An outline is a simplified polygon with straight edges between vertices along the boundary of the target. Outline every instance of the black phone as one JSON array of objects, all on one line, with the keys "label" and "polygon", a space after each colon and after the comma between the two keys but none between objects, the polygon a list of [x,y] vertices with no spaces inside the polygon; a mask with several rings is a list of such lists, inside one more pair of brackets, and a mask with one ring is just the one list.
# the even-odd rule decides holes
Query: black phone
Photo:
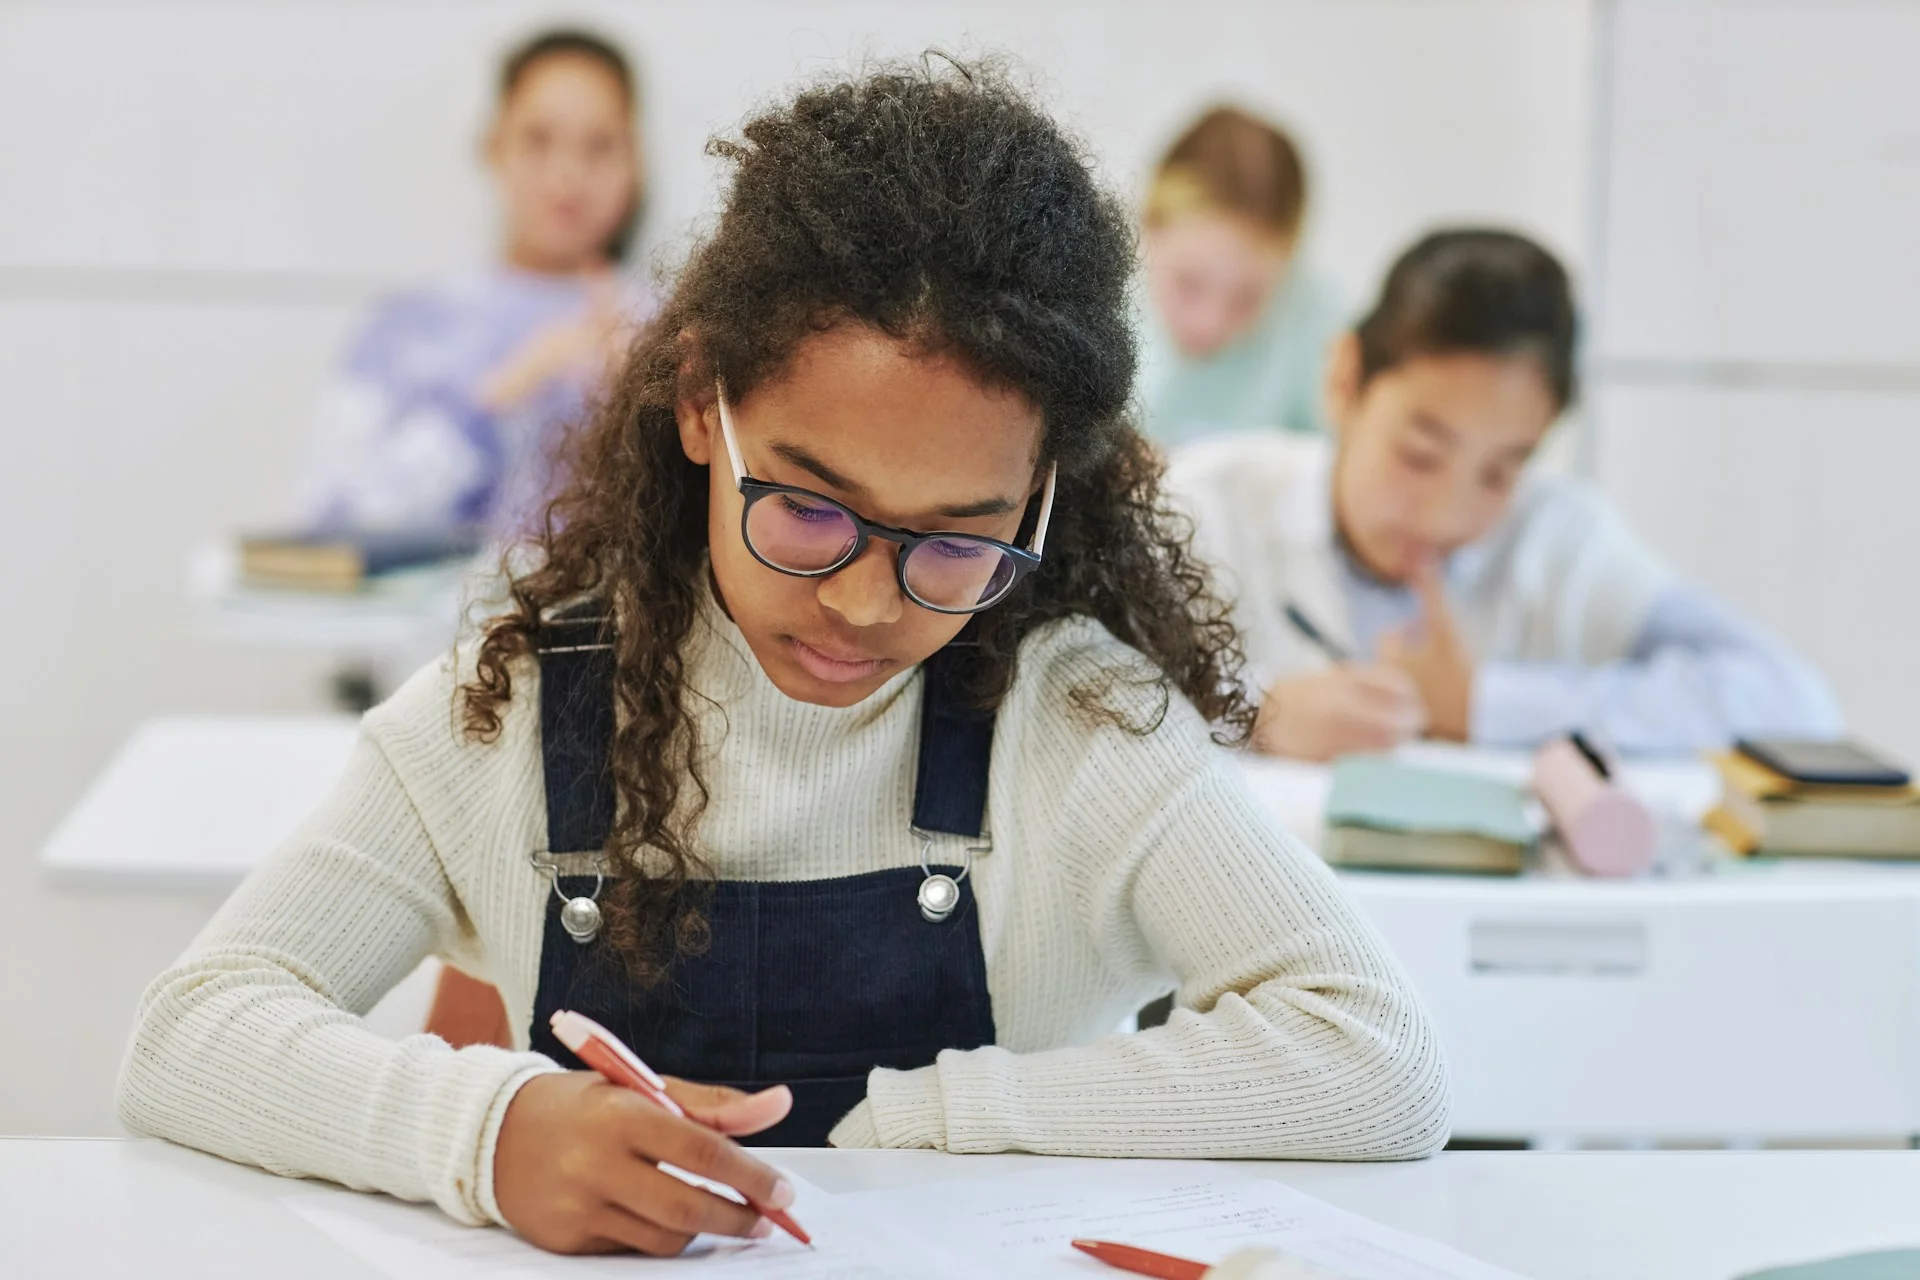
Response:
[{"label": "black phone", "polygon": [[1900,787],[1910,784],[1910,775],[1908,770],[1856,743],[1843,740],[1821,741],[1817,740],[1741,739],[1735,743],[1739,751],[1775,772],[1803,785]]}]

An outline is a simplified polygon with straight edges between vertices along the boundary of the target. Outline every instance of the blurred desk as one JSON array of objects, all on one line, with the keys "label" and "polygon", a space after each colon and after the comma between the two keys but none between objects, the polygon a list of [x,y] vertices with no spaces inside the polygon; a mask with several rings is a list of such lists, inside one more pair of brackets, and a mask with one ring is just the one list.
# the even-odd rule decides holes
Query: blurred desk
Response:
[{"label": "blurred desk", "polygon": [[468,599],[485,583],[486,557],[382,575],[359,593],[336,593],[251,587],[240,578],[238,545],[225,539],[197,547],[188,562],[188,587],[206,635],[217,641],[253,647],[325,653],[339,659],[343,668],[335,677],[334,697],[342,709],[358,711],[387,695],[415,669],[452,647]]},{"label": "blurred desk", "polygon": [[474,562],[390,574],[364,592],[336,594],[248,587],[239,576],[237,546],[224,540],[197,547],[188,564],[188,590],[200,608],[204,624],[213,637],[243,644],[324,651],[350,657],[379,659],[398,650],[414,650],[426,645],[429,655],[449,647],[459,621],[463,594],[476,575]]},{"label": "blurred desk", "polygon": [[[1619,764],[1620,784],[1641,798],[1661,818],[1665,836],[1697,830],[1700,818],[1719,800],[1721,784],[1715,771],[1705,761],[1690,757],[1632,759]],[[1236,757],[1249,787],[1292,833],[1312,846],[1319,845],[1332,779],[1332,767],[1269,757],[1243,755]],[[1519,786],[1529,785],[1533,770],[1533,753],[1520,750],[1495,750],[1423,741],[1402,746],[1393,754],[1405,763],[1501,780]],[[1555,866],[1553,874],[1574,875],[1570,868]]]},{"label": "blurred desk", "polygon": [[357,734],[357,721],[351,716],[185,716],[149,720],[135,731],[42,848],[41,863],[63,880],[116,887],[230,888],[268,856],[325,797],[347,762]]},{"label": "blurred desk", "polygon": [[[1233,1168],[1270,1179],[1393,1227],[1443,1241],[1475,1257],[1537,1280],[1724,1280],[1760,1268],[1920,1243],[1920,1152],[1673,1152],[1617,1153],[1448,1152],[1426,1161],[1393,1164],[1233,1163]],[[136,1276],[165,1280],[352,1278],[374,1280],[386,1274],[279,1203],[284,1197],[338,1196],[347,1204],[359,1194],[321,1182],[290,1180],[152,1140],[0,1139],[0,1227],[9,1278]],[[771,1149],[766,1155],[832,1194],[1012,1174],[1061,1161],[1026,1155],[958,1156],[935,1152]],[[1061,1275],[1119,1275],[1070,1256],[1061,1258]],[[612,1268],[647,1274],[649,1264],[633,1260]],[[610,1263],[571,1264],[596,1275]]]},{"label": "blurred desk", "polygon": [[[59,883],[72,888],[114,890],[230,890],[266,858],[320,805],[345,768],[358,734],[358,718],[343,716],[193,716],[155,719],[139,726],[42,848],[40,862]],[[440,971],[438,960],[428,960],[387,994],[366,1018],[375,1031],[398,1038],[423,1027]]]},{"label": "blurred desk", "polygon": [[[1606,881],[1583,877],[1549,854],[1531,874],[1515,878],[1342,871],[1342,884],[1404,962],[1437,1024],[1453,1072],[1456,1134],[1482,1138],[1579,1139],[1829,1139],[1920,1134],[1920,863],[1743,860],[1713,853],[1685,833],[1718,795],[1718,782],[1706,765],[1681,761],[1628,764],[1621,779],[1654,807],[1674,848],[1646,878]],[[1253,759],[1243,763],[1250,787],[1305,840],[1318,840],[1330,772],[1317,766]],[[1525,780],[1528,757],[1422,745],[1404,753],[1417,762]]]},{"label": "blurred desk", "polygon": [[[1342,884],[1388,939],[1432,1010],[1453,1070],[1456,1131],[1464,1136],[1530,1138],[1879,1138],[1920,1133],[1920,865],[1715,861],[1663,878],[1595,882],[1556,866],[1517,879],[1341,872]],[[356,729],[351,717],[183,717],[142,725],[46,845],[41,861],[61,879],[111,887],[230,887],[266,857],[324,797],[350,754]],[[1326,771],[1248,761],[1249,782],[1286,821],[1317,833]],[[1705,807],[1699,771],[1686,764],[1628,774],[1681,806]],[[1512,769],[1513,761],[1453,755],[1462,767]]]}]

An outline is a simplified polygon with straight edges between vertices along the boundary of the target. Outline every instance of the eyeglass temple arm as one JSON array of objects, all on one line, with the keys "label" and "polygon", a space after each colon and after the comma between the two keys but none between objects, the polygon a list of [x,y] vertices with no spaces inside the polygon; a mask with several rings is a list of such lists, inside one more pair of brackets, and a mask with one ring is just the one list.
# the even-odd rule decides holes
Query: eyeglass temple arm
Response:
[{"label": "eyeglass temple arm", "polygon": [[716,378],[716,400],[724,444],[729,457],[736,485],[740,484],[748,475],[738,446],[724,389],[720,381]]},{"label": "eyeglass temple arm", "polygon": [[1032,551],[1037,556],[1042,555],[1052,512],[1056,487],[1058,466],[1057,462],[1050,465],[1043,491],[1041,508],[1034,537]]}]

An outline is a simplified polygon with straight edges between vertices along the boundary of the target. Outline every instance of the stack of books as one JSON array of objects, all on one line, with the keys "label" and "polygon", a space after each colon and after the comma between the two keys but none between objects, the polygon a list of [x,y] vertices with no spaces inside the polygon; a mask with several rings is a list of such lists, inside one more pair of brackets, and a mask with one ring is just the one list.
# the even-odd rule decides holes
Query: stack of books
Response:
[{"label": "stack of books", "polygon": [[1920,859],[1920,791],[1902,773],[1890,772],[1881,782],[1822,782],[1793,777],[1743,749],[1712,756],[1726,786],[1720,807],[1707,816],[1707,826],[1738,853],[1760,856],[1895,859]]},{"label": "stack of books", "polygon": [[1416,871],[1518,875],[1536,841],[1537,829],[1529,815],[1523,788],[1493,779],[1411,765],[1387,757],[1355,756],[1339,760],[1334,767],[1322,853],[1330,864],[1347,867]]},{"label": "stack of books", "polygon": [[375,580],[402,572],[464,563],[479,552],[484,542],[476,529],[310,534],[301,533],[248,535],[239,540],[239,563],[241,580],[247,586],[342,594],[364,591]]}]

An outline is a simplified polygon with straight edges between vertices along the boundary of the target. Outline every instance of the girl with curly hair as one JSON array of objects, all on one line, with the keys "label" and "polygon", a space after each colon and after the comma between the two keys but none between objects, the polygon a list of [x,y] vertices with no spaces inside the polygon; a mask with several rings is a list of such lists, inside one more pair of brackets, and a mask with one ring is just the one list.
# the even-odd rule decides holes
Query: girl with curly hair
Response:
[{"label": "girl with curly hair", "polygon": [[[1404,976],[1316,859],[1256,805],[1213,740],[1243,740],[1250,719],[1227,615],[1160,502],[1157,455],[1130,426],[1129,225],[1075,143],[999,74],[930,61],[812,87],[711,149],[733,169],[724,209],[575,453],[537,545],[516,557],[509,606],[466,651],[425,670],[370,716],[340,789],[146,994],[120,1091],[131,1126],[263,1166],[434,1201],[463,1221],[505,1223],[546,1248],[674,1253],[697,1231],[743,1236],[767,1229],[755,1211],[661,1173],[659,1163],[705,1175],[778,1209],[792,1190],[736,1141],[1122,1156],[1400,1158],[1431,1153],[1447,1135],[1447,1090],[1438,1044]],[[510,1048],[377,1038],[357,1016],[429,953],[498,984],[514,1031]],[[566,1008],[592,1015],[672,1076],[681,1120],[582,1071],[548,1026]],[[1108,1033],[1147,997],[1178,988],[1169,1023],[1131,1036]]]}]

